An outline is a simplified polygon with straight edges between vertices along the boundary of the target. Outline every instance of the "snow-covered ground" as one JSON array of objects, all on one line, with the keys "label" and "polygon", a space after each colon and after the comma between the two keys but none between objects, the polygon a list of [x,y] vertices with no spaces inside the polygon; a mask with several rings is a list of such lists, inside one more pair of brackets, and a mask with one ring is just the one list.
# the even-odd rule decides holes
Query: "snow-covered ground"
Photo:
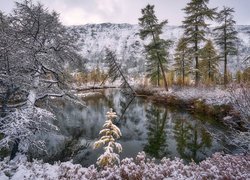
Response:
[{"label": "snow-covered ground", "polygon": [[8,179],[17,180],[30,179],[34,180],[51,179],[55,180],[60,179],[81,180],[90,179],[156,179],[154,180],[169,179],[183,180],[186,179],[250,179],[250,155],[222,155],[217,153],[213,155],[213,157],[206,159],[198,164],[192,163],[186,166],[181,160],[177,158],[174,160],[163,158],[160,163],[156,163],[152,160],[145,157],[145,152],[140,152],[135,159],[129,158],[122,160],[120,166],[116,166],[99,170],[93,165],[92,165],[87,168],[77,164],[73,164],[70,161],[62,163],[58,162],[53,165],[39,161],[28,162],[26,157],[23,155],[19,155],[13,160],[9,162],[7,158],[3,161],[0,162],[0,179],[3,180],[10,180]]},{"label": "snow-covered ground", "polygon": [[[173,96],[185,101],[195,100],[199,100],[204,102],[205,104],[210,105],[226,105],[232,103],[232,99],[230,93],[225,89],[224,89],[217,87],[210,87],[212,88],[206,87],[207,88],[201,87],[193,87],[189,86],[191,87],[182,87],[184,88],[178,87],[171,87],[168,92],[167,90],[166,92],[164,88],[154,88],[150,89],[146,88],[145,90],[151,92],[155,96],[164,97]],[[140,86],[139,88],[136,89],[140,89]]]},{"label": "snow-covered ground", "polygon": [[203,100],[206,104],[211,105],[221,105],[225,104],[226,105],[233,101],[232,100],[230,97],[230,93],[227,91],[220,88],[202,88],[189,87],[181,89],[177,90],[173,90],[173,89],[169,92],[181,99],[186,100],[198,99],[202,101]]}]

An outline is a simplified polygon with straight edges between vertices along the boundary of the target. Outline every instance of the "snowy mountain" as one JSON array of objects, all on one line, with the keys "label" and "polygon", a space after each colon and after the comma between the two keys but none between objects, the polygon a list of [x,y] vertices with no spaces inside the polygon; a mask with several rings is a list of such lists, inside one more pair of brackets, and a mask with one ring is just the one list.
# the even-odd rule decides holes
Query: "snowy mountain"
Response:
[{"label": "snowy mountain", "polygon": [[[104,23],[102,24],[90,24],[79,26],[73,26],[69,27],[70,31],[74,34],[79,35],[79,44],[82,50],[81,51],[82,55],[87,59],[87,67],[89,70],[97,67],[97,65],[102,68],[106,67],[104,60],[105,46],[116,52],[121,63],[123,68],[128,71],[129,74],[133,74],[144,71],[145,57],[143,44],[146,43],[142,41],[139,36],[139,25],[123,24],[118,24]],[[237,26],[236,29],[238,30],[241,43],[238,48],[240,53],[236,58],[236,56],[229,59],[229,68],[234,72],[238,69],[243,69],[247,66],[242,62],[250,53],[250,25],[248,26]],[[170,51],[170,68],[173,61],[173,55],[176,44],[178,39],[182,36],[183,30],[180,26],[165,26],[163,30],[162,39],[169,39],[174,42],[172,47]],[[212,36],[210,33],[210,39]]]}]

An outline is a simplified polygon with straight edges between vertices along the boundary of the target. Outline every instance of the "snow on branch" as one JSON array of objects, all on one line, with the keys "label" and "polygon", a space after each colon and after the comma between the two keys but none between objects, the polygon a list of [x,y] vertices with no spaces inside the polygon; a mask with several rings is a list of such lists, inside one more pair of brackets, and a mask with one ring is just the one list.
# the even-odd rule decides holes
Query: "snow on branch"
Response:
[{"label": "snow on branch", "polygon": [[117,117],[117,116],[115,112],[113,112],[112,107],[108,113],[107,111],[107,116],[106,114],[107,119],[104,124],[102,129],[99,134],[103,135],[100,139],[93,144],[93,148],[95,149],[100,147],[104,145],[106,145],[104,148],[105,152],[98,158],[97,163],[98,165],[102,167],[109,166],[113,166],[116,162],[120,163],[119,155],[113,151],[116,150],[117,150],[119,154],[122,150],[122,145],[114,141],[122,136],[122,135],[119,128],[111,122]]},{"label": "snow on branch", "polygon": [[44,94],[44,95],[37,97],[36,100],[45,99],[43,98],[50,97],[62,97],[65,95],[63,94]]},{"label": "snow on branch", "polygon": [[153,179],[157,180],[170,179],[178,180],[195,179],[250,179],[249,167],[250,165],[250,155],[224,155],[217,153],[198,164],[192,163],[188,165],[183,163],[183,161],[177,158],[173,160],[163,158],[161,162],[157,163],[150,159],[146,158],[145,153],[139,153],[135,159],[129,158],[122,159],[120,166],[109,167],[99,170],[92,165],[88,167],[83,167],[78,164],[72,164],[72,162],[57,162],[52,165],[48,163],[44,163],[41,161],[34,160],[33,162],[28,162],[25,156],[19,156],[9,163],[7,159],[0,161],[0,179]]},{"label": "snow on branch", "polygon": [[51,130],[57,130],[57,127],[50,123],[50,119],[51,120],[55,118],[53,114],[46,110],[40,108],[27,106],[27,107],[16,109],[0,119],[0,134],[3,134],[3,138],[0,141],[0,149],[5,148],[10,149],[14,142],[18,139],[20,140],[20,144],[19,149],[22,152],[27,152],[29,147],[35,147],[43,150],[44,142],[38,141],[36,139],[36,133],[46,133]]},{"label": "snow on branch", "polygon": [[[109,67],[108,76],[111,80],[113,82],[118,79],[120,78],[121,80],[120,90],[122,94],[123,98],[120,99],[120,101],[123,107],[122,108],[122,112],[120,118],[121,120],[126,111],[129,106],[133,101],[137,94],[136,93],[129,83],[126,77],[122,71],[121,66],[117,61],[118,61],[115,52],[112,51],[107,48],[106,51],[106,55],[105,60],[108,64]],[[104,81],[106,81],[107,78],[106,77]],[[102,85],[104,82],[101,83],[101,84]]]},{"label": "snow on branch", "polygon": [[241,84],[237,85],[238,84],[232,84],[228,89],[229,92],[231,96],[230,95],[232,102],[233,106],[239,111],[242,118],[247,124],[250,124],[250,89],[249,85],[245,84]]}]

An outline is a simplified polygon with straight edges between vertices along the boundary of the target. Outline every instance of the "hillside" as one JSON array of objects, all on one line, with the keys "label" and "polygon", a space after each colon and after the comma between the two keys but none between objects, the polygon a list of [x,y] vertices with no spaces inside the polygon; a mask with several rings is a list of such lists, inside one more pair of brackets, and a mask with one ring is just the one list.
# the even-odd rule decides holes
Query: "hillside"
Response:
[{"label": "hillside", "polygon": [[[88,24],[80,26],[73,26],[69,27],[70,31],[75,34],[79,35],[79,44],[81,48],[81,53],[87,60],[87,69],[91,69],[96,68],[98,63],[98,67],[105,67],[104,58],[104,53],[105,46],[116,52],[119,58],[124,69],[128,71],[129,74],[133,74],[144,71],[144,60],[145,58],[143,44],[145,43],[140,38],[138,33],[139,31],[139,25],[123,24],[118,24],[104,23],[102,24]],[[240,42],[238,48],[239,52],[238,56],[230,57],[229,60],[229,68],[234,74],[237,69],[243,69],[248,66],[244,60],[250,53],[250,25],[244,26],[239,25],[235,28],[239,31],[238,37],[240,38]],[[173,45],[170,51],[170,70],[173,60],[173,55],[176,43],[181,36],[182,36],[183,30],[180,26],[166,26],[163,30],[162,38],[169,39],[173,41]],[[212,32],[208,38],[213,38]],[[237,62],[240,64],[237,66]]]}]

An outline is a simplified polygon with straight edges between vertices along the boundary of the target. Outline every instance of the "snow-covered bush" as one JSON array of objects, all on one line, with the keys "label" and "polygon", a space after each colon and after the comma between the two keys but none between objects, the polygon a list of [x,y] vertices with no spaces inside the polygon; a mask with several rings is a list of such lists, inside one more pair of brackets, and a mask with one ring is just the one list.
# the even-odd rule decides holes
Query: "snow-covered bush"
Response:
[{"label": "snow-covered bush", "polygon": [[231,96],[232,103],[236,110],[237,109],[239,111],[242,118],[248,124],[250,124],[250,86],[246,84],[242,84],[238,85],[236,84],[232,84],[228,89]]},{"label": "snow-covered bush", "polygon": [[57,179],[64,180],[68,179],[72,180],[87,179],[150,179],[154,180],[171,179],[177,180],[192,179],[250,179],[250,155],[224,155],[217,153],[210,158],[203,161],[199,164],[192,163],[188,165],[185,165],[182,160],[177,158],[173,160],[165,158],[159,163],[154,162],[154,160],[146,158],[145,153],[141,151],[135,159],[129,158],[122,159],[120,166],[106,167],[100,170],[99,170],[93,165],[86,168],[78,164],[73,164],[70,161],[61,163],[59,162],[53,165],[39,161],[28,162],[24,156],[18,156],[12,161],[8,162],[7,157],[4,161],[0,161],[0,179],[10,179],[14,180],[27,179]]},{"label": "snow-covered bush", "polygon": [[107,116],[106,114],[107,119],[104,124],[102,129],[99,134],[103,135],[99,140],[94,143],[93,148],[95,149],[100,147],[101,146],[106,145],[104,148],[105,152],[98,158],[97,163],[98,165],[102,167],[107,166],[113,166],[117,161],[118,163],[120,162],[118,154],[114,152],[115,148],[119,154],[122,150],[122,145],[114,141],[119,138],[122,135],[119,128],[111,122],[117,117],[117,116],[115,112],[113,112],[112,107],[108,113],[107,111]]},{"label": "snow-covered bush", "polygon": [[0,134],[4,135],[0,140],[0,149],[5,148],[10,149],[12,145],[13,145],[15,141],[19,141],[19,151],[23,152],[27,152],[29,148],[33,148],[44,149],[44,142],[40,141],[36,138],[38,133],[47,133],[48,130],[57,130],[57,127],[51,124],[50,122],[54,117],[54,115],[48,111],[40,108],[28,106],[19,109],[15,109],[13,112],[9,112],[5,117],[0,117]]}]

